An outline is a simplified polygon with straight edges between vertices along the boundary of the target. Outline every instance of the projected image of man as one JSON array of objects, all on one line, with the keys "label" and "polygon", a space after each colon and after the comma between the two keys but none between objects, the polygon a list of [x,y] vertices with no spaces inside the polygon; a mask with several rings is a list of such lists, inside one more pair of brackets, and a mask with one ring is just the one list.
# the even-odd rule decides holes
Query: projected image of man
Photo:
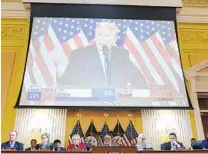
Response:
[{"label": "projected image of man", "polygon": [[58,85],[73,88],[125,88],[130,86],[133,88],[147,89],[148,88],[147,84],[143,75],[137,67],[133,64],[129,58],[129,53],[127,50],[114,46],[117,39],[117,35],[119,31],[115,23],[100,22],[96,24],[95,37],[95,45],[89,46],[75,50],[72,54],[70,61],[64,72],[62,76],[57,79]]}]

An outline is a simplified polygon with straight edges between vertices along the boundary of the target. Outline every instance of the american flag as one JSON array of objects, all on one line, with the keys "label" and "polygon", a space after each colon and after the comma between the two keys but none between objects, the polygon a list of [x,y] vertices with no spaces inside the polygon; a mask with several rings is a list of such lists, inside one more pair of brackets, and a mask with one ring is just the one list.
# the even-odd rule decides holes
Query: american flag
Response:
[{"label": "american flag", "polygon": [[131,120],[130,121],[125,132],[123,136],[125,141],[126,141],[126,142],[128,146],[134,145],[138,142],[137,141],[138,134]]},{"label": "american flag", "polygon": [[101,130],[100,135],[100,136],[102,140],[102,144],[103,144],[105,135],[108,135],[106,134],[111,135],[109,129],[108,124],[105,122]]},{"label": "american flag", "polygon": [[179,93],[184,93],[183,80],[182,70],[180,64],[179,50],[178,49],[177,42],[175,34],[175,30],[174,23],[169,21],[153,21],[145,20],[135,21],[131,20],[127,29],[127,34],[124,41],[124,47],[129,50],[131,54],[132,54],[137,66],[143,73],[145,77],[148,84],[153,86],[156,85],[170,85],[174,87],[172,92]]},{"label": "american flag", "polygon": [[81,139],[81,142],[84,143],[84,135],[81,127],[80,122],[78,119],[77,122],[73,129],[71,134],[70,135],[70,140],[69,138],[71,145],[72,143],[72,136],[76,134],[79,134]]},{"label": "american flag", "polygon": [[120,136],[122,138],[121,142],[122,146],[128,146],[129,141],[125,141],[125,139],[123,137],[124,133],[125,133],[118,119],[117,122],[117,123],[113,131],[113,136],[115,137],[116,136]]},{"label": "american flag", "polygon": [[174,93],[180,93],[185,94],[183,76],[180,61],[179,53],[175,31],[174,22],[170,21],[133,20],[117,19],[102,19],[80,18],[34,18],[28,57],[26,71],[25,70],[24,89],[22,89],[26,92],[30,84],[47,85],[56,84],[56,78],[63,73],[70,60],[71,53],[76,49],[94,44],[94,41],[96,24],[100,22],[106,22],[115,23],[119,30],[118,37],[115,45],[117,46],[126,48],[129,52],[131,61],[141,71],[149,85],[156,86],[160,86],[169,85],[173,87]]},{"label": "american flag", "polygon": [[95,126],[93,120],[92,120],[89,126],[85,135],[86,139],[88,136],[94,136],[96,139],[98,143],[98,145],[102,145],[102,141],[101,137],[97,131]]}]

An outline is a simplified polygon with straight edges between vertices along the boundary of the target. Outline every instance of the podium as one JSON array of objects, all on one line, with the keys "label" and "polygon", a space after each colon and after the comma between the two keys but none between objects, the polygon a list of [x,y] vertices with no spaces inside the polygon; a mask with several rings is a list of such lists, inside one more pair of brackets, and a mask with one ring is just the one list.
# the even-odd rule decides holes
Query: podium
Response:
[{"label": "podium", "polygon": [[137,153],[137,151],[136,147],[93,147],[92,149],[92,153]]}]

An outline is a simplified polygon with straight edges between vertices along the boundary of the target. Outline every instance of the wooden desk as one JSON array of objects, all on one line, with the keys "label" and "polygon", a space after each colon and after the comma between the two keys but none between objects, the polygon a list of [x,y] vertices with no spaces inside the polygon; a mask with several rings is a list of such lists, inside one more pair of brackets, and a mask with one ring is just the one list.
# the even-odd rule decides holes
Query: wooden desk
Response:
[{"label": "wooden desk", "polygon": [[153,154],[162,154],[160,153],[165,154],[178,154],[176,153],[183,154],[187,154],[191,153],[196,154],[208,154],[208,150],[173,150],[169,151],[165,150],[146,150],[142,151],[138,151],[137,153]]},{"label": "wooden desk", "polygon": [[22,154],[20,153],[29,154],[51,154],[56,153],[60,154],[75,153],[102,153],[113,152],[130,153],[136,153],[153,154],[178,154],[176,153],[183,154],[187,154],[191,153],[196,154],[208,154],[208,150],[184,150],[166,151],[156,150],[152,150],[136,151],[136,148],[132,147],[96,147],[92,149],[92,152],[77,152],[79,151],[71,152],[65,152],[47,151],[14,151],[1,151],[1,153],[6,154]]},{"label": "wooden desk", "polygon": [[136,147],[93,147],[92,149],[92,153],[107,153],[111,152],[122,153],[137,153],[137,151]]}]

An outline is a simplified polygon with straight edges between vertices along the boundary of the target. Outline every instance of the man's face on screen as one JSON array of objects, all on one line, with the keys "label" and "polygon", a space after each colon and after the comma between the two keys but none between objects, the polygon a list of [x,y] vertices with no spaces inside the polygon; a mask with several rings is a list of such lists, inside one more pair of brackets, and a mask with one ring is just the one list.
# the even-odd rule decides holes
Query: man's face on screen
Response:
[{"label": "man's face on screen", "polygon": [[102,22],[104,23],[99,23],[96,25],[95,38],[96,44],[99,49],[102,49],[103,46],[106,45],[110,48],[115,42],[117,38],[116,35],[118,30],[117,29],[116,25],[113,23],[106,23]]}]

